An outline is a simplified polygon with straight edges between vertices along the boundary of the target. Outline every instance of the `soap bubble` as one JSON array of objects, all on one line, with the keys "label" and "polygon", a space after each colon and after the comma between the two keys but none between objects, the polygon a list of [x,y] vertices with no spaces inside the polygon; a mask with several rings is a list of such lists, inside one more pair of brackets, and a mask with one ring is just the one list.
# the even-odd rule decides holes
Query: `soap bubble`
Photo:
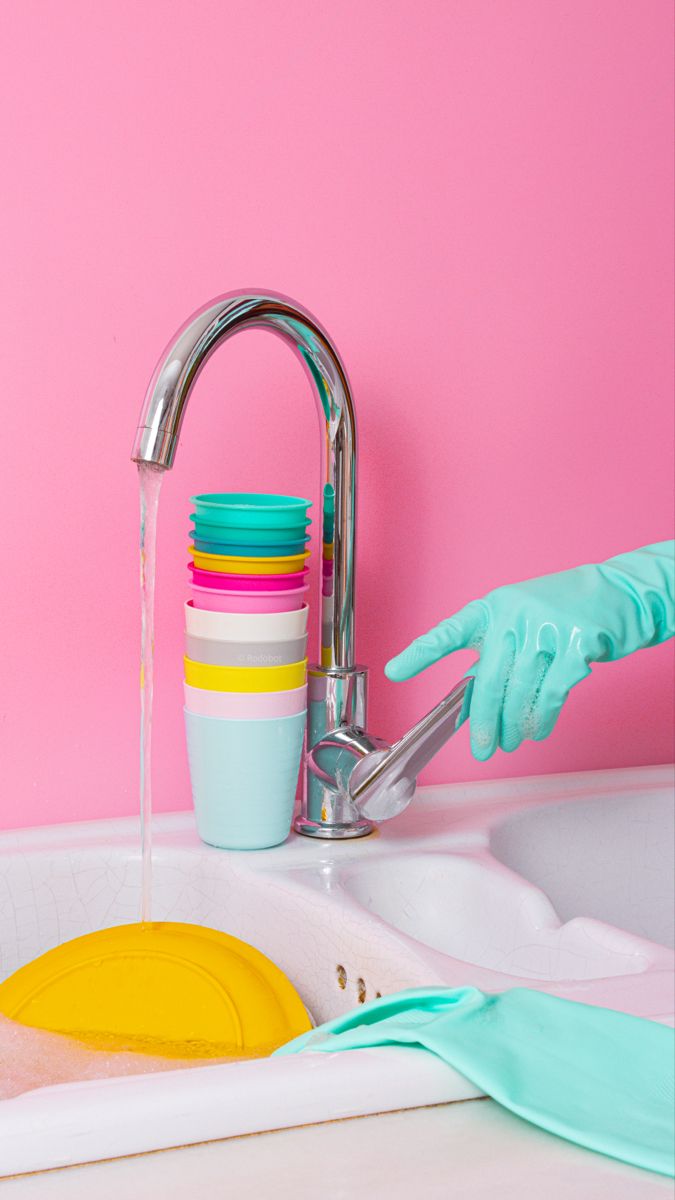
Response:
[{"label": "soap bubble", "polygon": [[492,744],[493,732],[489,726],[485,725],[474,725],[472,731],[472,740],[475,746],[480,749],[486,749]]},{"label": "soap bubble", "polygon": [[145,1074],[215,1064],[227,1059],[172,1059],[128,1052],[111,1052],[92,1049],[72,1038],[23,1025],[0,1015],[0,1101],[37,1088],[74,1081],[83,1081],[130,1075]]}]

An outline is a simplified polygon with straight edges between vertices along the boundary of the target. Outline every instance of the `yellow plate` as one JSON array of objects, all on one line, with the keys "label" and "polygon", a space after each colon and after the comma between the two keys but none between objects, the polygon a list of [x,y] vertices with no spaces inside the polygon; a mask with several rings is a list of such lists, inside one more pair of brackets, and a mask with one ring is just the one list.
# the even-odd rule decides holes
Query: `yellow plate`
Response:
[{"label": "yellow plate", "polygon": [[219,931],[191,924],[164,922],[118,926],[98,931],[64,943],[18,970],[0,985],[0,1012],[24,1025],[69,1035],[99,1049],[122,1050],[184,1058],[264,1056],[312,1026],[296,989],[274,963],[250,945]]},{"label": "yellow plate", "polygon": [[309,551],[291,556],[273,557],[248,557],[216,555],[199,551],[191,545],[189,551],[197,568],[220,573],[257,575],[262,574],[270,575],[295,573],[303,569],[310,555]]},{"label": "yellow plate", "polygon": [[291,664],[267,667],[233,667],[200,663],[185,656],[184,661],[185,681],[188,685],[198,688],[215,691],[248,693],[281,691],[294,689],[304,686],[306,679],[307,659]]}]

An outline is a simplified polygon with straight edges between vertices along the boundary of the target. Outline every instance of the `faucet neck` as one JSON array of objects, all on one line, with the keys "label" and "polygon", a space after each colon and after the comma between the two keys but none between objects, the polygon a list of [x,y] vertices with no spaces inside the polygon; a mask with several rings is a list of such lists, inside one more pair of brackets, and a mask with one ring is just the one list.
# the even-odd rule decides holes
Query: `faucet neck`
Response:
[{"label": "faucet neck", "polygon": [[309,312],[285,296],[271,292],[241,291],[222,295],[195,313],[179,330],[159,360],[146,395],[132,453],[133,460],[166,469],[172,467],[188,400],[200,371],[219,345],[241,329],[264,328],[285,340],[300,360],[314,388],[321,435],[321,513],[322,567],[320,665],[325,671],[350,669],[354,664],[354,598],[357,448],[354,406],[346,372],[335,346],[324,329]]}]

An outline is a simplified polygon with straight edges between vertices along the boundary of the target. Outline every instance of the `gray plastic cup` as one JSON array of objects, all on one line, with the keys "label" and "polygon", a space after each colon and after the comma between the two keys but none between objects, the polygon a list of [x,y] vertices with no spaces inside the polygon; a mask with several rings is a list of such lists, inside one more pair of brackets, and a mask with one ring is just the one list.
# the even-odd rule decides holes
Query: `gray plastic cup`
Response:
[{"label": "gray plastic cup", "polygon": [[202,638],[186,633],[185,644],[187,657],[194,661],[210,665],[238,667],[254,667],[287,665],[302,661],[306,657],[307,641],[307,634],[294,638],[265,642],[245,642],[223,641]]}]

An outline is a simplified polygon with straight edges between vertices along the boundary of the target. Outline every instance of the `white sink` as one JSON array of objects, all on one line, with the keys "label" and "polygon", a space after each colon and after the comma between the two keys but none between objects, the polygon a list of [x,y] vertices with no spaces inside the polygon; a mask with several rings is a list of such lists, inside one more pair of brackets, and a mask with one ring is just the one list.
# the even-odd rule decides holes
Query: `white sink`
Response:
[{"label": "white sink", "polygon": [[[191,813],[157,818],[153,917],[209,924],[249,941],[271,957],[292,979],[318,1022],[378,995],[417,985],[475,985],[489,991],[524,985],[662,1020],[673,1020],[673,952],[666,947],[667,876],[664,848],[672,805],[672,771],[662,767],[422,789],[408,811],[367,840],[336,845],[293,837],[282,848],[254,853],[223,852],[204,846],[196,836]],[[423,1051],[384,1049],[266,1060],[42,1088],[0,1103],[0,1174],[5,1175],[263,1130],[477,1096],[474,1086]],[[13,833],[0,837],[0,973],[3,977],[56,943],[94,929],[134,920],[139,910],[140,868],[136,820],[120,820]]]},{"label": "white sink", "polygon": [[511,817],[492,830],[489,845],[496,858],[547,893],[561,919],[567,921],[577,917],[593,917],[671,948],[675,947],[675,804],[672,790],[640,796],[608,794],[569,803],[557,804]]},{"label": "white sink", "polygon": [[366,870],[357,869],[349,875],[345,887],[357,901],[405,934],[454,959],[528,980],[584,980],[643,971],[648,963],[638,944],[616,937],[614,931],[586,920],[561,925],[557,912],[546,897],[526,885],[521,879],[487,862],[485,856],[464,857],[430,852],[381,861]]}]

